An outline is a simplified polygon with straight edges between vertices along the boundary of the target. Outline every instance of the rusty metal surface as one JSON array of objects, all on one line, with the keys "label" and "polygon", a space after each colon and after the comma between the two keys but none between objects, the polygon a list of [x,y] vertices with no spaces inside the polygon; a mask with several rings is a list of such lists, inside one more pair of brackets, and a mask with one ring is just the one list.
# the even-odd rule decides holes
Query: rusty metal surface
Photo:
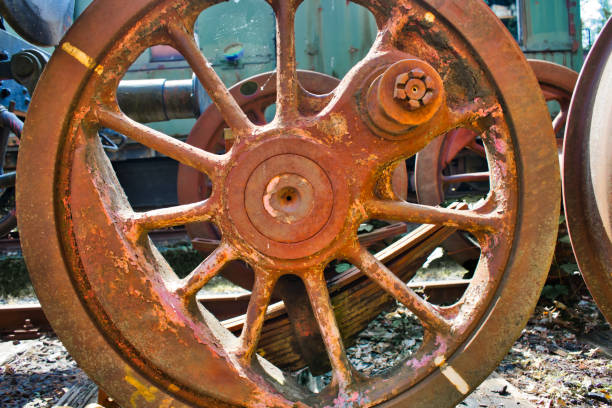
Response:
[{"label": "rusty metal surface", "polygon": [[[278,367],[286,368],[286,361],[292,361],[290,365],[294,370],[308,364],[313,375],[322,374],[329,370],[329,365],[325,358],[325,349],[311,309],[308,303],[306,291],[297,278],[287,277],[279,280],[272,297],[283,301],[293,329],[292,335],[285,336],[286,342],[274,342],[270,348],[265,350],[267,357],[284,354],[284,358],[271,359]],[[263,125],[267,123],[265,112],[276,100],[276,74],[272,72],[258,75],[244,80],[230,88],[230,93],[253,123]],[[199,119],[187,140],[189,144],[213,153],[224,153],[229,142],[225,134],[227,127],[219,110],[213,105],[207,109]],[[185,165],[180,165],[178,176],[178,189],[179,203],[186,204],[208,198],[210,194],[210,180],[204,175]],[[193,241],[194,247],[208,255],[219,245],[219,231],[210,223],[195,223],[187,226]],[[298,71],[298,78],[302,88],[315,95],[327,95],[338,85],[339,80],[319,73],[308,71]],[[250,290],[253,285],[253,273],[244,262],[236,262],[227,266],[220,274],[236,284]],[[395,227],[360,236],[359,240],[362,245],[368,246],[388,236],[396,235],[406,230],[405,224],[399,224]],[[291,187],[292,181],[298,186],[302,181],[302,177],[290,175],[276,178],[275,189],[289,188],[281,199],[290,198],[298,192]],[[393,174],[392,182],[394,191],[406,192],[407,178],[406,166],[397,166]],[[376,316],[382,309],[373,309],[351,323],[353,327],[363,327],[372,316]],[[313,203],[324,203],[326,197],[332,194],[331,189],[311,198]],[[281,204],[269,192],[259,204],[276,205]],[[345,309],[352,307],[354,302],[344,302],[336,312],[340,316],[349,315]],[[293,361],[288,357],[297,353],[286,353],[287,344],[299,351],[299,360]],[[265,218],[260,221],[262,228],[268,230],[271,224]],[[347,332],[342,338],[347,345],[352,342],[352,332],[350,337]],[[257,220],[257,208],[251,207],[251,218]],[[308,233],[308,227],[296,226],[300,233]],[[266,335],[277,337],[276,333],[263,330]],[[306,219],[307,226],[314,226],[312,219]],[[307,188],[307,192],[312,196],[314,191]],[[353,290],[349,285],[345,290]],[[305,107],[301,113],[307,113]],[[294,240],[301,240],[298,236]],[[284,165],[290,165],[285,161]]]},{"label": "rusty metal surface", "polygon": [[580,75],[571,103],[565,135],[563,159],[563,192],[567,223],[572,245],[580,270],[591,293],[607,320],[612,323],[612,216],[612,117],[610,113],[612,105],[612,23],[609,19],[588,55]]},{"label": "rusty metal surface", "polygon": [[[486,167],[486,156],[481,144],[477,143],[478,133],[466,128],[451,131],[443,137],[439,137],[417,154],[415,173],[415,185],[419,204],[436,205],[445,200],[452,187],[456,187],[460,183],[484,182],[489,180],[489,173],[474,171],[468,172],[454,169],[456,159],[465,160],[465,156],[480,158],[483,166]],[[557,143],[560,160],[562,156],[563,134],[565,127],[570,101],[578,77],[578,73],[564,66],[547,61],[534,59],[528,61],[535,74],[542,92],[546,101],[555,101],[559,104],[560,110],[552,122],[554,132],[557,138]],[[452,236],[444,243],[444,247],[449,255],[461,264],[467,264],[479,258],[480,251],[469,238],[462,234],[458,233]]]},{"label": "rusty metal surface", "polygon": [[[538,85],[518,47],[484,3],[477,1],[361,1],[374,15],[381,30],[372,51],[338,85],[329,97],[316,97],[302,90],[295,77],[293,18],[298,1],[270,1],[278,20],[277,108],[275,120],[262,126],[251,122],[199,51],[191,29],[196,16],[209,3],[174,0],[95,1],[69,33],[46,69],[30,109],[20,153],[17,199],[24,254],[42,304],[57,333],[81,366],[122,406],[137,401],[138,406],[303,406],[453,406],[488,375],[518,336],[537,299],[554,247],[560,194],[556,151],[543,98],[535,93],[515,91],[517,82],[532,90]],[[220,156],[191,146],[130,120],[116,107],[115,89],[128,66],[149,46],[160,43],[171,44],[184,55],[231,129],[232,149]],[[467,230],[478,239],[483,252],[479,266],[462,298],[453,306],[440,307],[420,297],[386,266],[358,244],[357,228],[370,218],[434,225],[426,228]],[[347,359],[332,301],[335,287],[323,277],[324,266],[334,259],[347,259],[392,298],[405,304],[420,320],[426,331],[422,347],[404,362],[382,376],[366,378],[354,371]],[[481,131],[490,162],[492,192],[482,206],[471,210],[411,204],[397,199],[391,187],[392,167],[423,148],[438,135],[465,125]],[[334,373],[331,385],[319,394],[311,394],[259,354],[261,331],[276,280],[289,273],[302,279]],[[131,210],[94,132],[100,126],[109,127],[208,175],[214,187],[208,200],[140,213]],[[370,120],[365,96],[375,79],[402,60],[418,60],[441,77],[444,97],[432,118],[399,134]],[[254,268],[254,285],[240,336],[235,337],[196,302],[196,293],[232,259],[240,259]],[[190,276],[179,280],[148,240],[148,230],[210,220],[221,230],[221,244]],[[329,187],[334,193],[315,205],[305,200]],[[314,222],[307,235],[294,227],[307,217]],[[48,148],[44,153],[35,147],[44,136]],[[549,191],[549,200],[535,200],[542,191]],[[37,162],[35,171],[22,163]]]}]

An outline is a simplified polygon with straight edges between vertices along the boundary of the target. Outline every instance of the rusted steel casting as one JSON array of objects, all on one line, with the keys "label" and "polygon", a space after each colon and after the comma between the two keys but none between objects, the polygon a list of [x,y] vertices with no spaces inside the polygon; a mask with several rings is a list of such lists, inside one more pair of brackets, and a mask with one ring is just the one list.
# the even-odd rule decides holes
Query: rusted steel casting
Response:
[{"label": "rusted steel casting", "polygon": [[612,108],[612,20],[608,20],[585,61],[571,103],[565,135],[563,162],[564,207],[572,245],[580,270],[590,291],[608,322],[612,322],[612,117],[610,113]]},{"label": "rusted steel casting", "polygon": [[[297,80],[293,22],[299,0],[269,1],[277,19],[277,78],[276,117],[265,125],[254,124],[225,87],[199,49],[193,34],[193,23],[202,10],[214,3],[182,0],[95,1],[72,28],[49,63],[32,102],[20,152],[17,199],[24,254],[46,316],[74,358],[120,406],[370,407],[375,406],[452,407],[488,375],[520,333],[537,300],[554,248],[560,192],[558,163],[546,105],[536,92],[515,92],[517,82],[532,90],[538,86],[519,48],[487,6],[479,0],[359,2],[374,14],[380,31],[372,50],[341,81],[328,97],[318,97],[303,90]],[[143,51],[155,44],[168,44],[181,52],[216,105],[231,132],[231,149],[217,155],[164,135],[128,118],[117,106],[116,91],[123,74]],[[478,241],[482,252],[479,265],[462,298],[451,306],[438,306],[423,298],[359,243],[358,227],[370,218],[426,224],[423,229],[468,231]],[[338,258],[349,262],[367,278],[414,313],[425,330],[421,348],[391,370],[370,378],[356,371],[348,360],[331,297],[335,287],[323,274],[325,266]],[[489,159],[491,192],[482,204],[472,209],[414,204],[398,199],[391,186],[392,169],[442,134],[462,126],[480,132]],[[207,175],[213,187],[207,199],[168,208],[141,212],[131,209],[97,137],[97,128],[108,127]],[[260,352],[263,325],[277,281],[292,276],[303,284],[332,369],[332,383],[318,394],[299,386]],[[231,260],[242,260],[254,270],[254,281],[240,336],[235,336],[197,302],[197,292]],[[212,222],[220,231],[221,243],[189,276],[179,280],[147,237],[149,230],[206,221]],[[422,97],[414,90],[420,109],[399,99],[394,107],[405,109],[399,120],[385,105],[385,123],[378,120],[368,92],[376,88],[394,98],[398,84],[394,66],[409,61],[435,80]],[[543,189],[551,192],[549,200],[535,199]],[[422,234],[404,236],[411,246]],[[359,315],[367,305],[356,305],[352,312]],[[424,110],[419,120],[404,119]],[[44,152],[39,149],[41,139],[48,145]]]},{"label": "rusted steel casting", "polygon": [[[453,190],[462,183],[467,183],[474,187],[473,191],[477,194],[488,190],[486,183],[489,179],[487,167],[484,147],[478,141],[480,134],[464,127],[452,131],[443,137],[437,138],[416,155],[415,184],[418,202],[429,205],[436,205],[446,200],[456,198],[460,195]],[[556,101],[559,105],[560,110],[553,120],[552,123],[557,142],[559,157],[562,158],[563,133],[572,94],[579,74],[565,66],[542,60],[528,60],[529,64],[535,73],[541,90],[546,101]],[[466,265],[478,259],[481,251],[468,236],[459,232],[446,239],[443,246],[446,250],[457,262]],[[467,166],[478,166],[482,167],[475,169]]]}]

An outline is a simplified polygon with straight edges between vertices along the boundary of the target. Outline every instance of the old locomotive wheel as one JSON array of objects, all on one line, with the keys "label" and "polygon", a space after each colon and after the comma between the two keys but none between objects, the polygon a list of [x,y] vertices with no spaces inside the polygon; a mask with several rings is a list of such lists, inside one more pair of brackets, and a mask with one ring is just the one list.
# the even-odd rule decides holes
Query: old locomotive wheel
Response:
[{"label": "old locomotive wheel", "polygon": [[[280,281],[271,297],[285,302],[274,303],[267,313],[258,347],[269,361],[281,368],[294,371],[308,365],[313,374],[323,374],[329,370],[325,349],[316,321],[309,306],[304,288],[292,279]],[[351,268],[328,281],[328,288],[336,315],[340,316],[338,323],[345,346],[352,345],[355,336],[386,307],[392,306],[395,300],[357,270]],[[450,234],[449,229],[428,228],[420,230],[381,253],[381,258],[404,282],[411,278],[428,253]],[[276,80],[274,71],[245,79],[228,90],[251,121],[258,125],[266,125],[265,111],[276,101]],[[233,141],[227,138],[227,125],[217,107],[212,104],[199,118],[186,142],[191,145],[212,153],[223,154]],[[207,176],[186,165],[180,165],[178,175],[178,193],[179,203],[186,204],[207,199],[211,194],[211,184]],[[191,223],[186,226],[194,247],[207,255],[219,245],[220,232],[209,222]],[[297,76],[301,87],[320,99],[325,98],[340,83],[338,79],[312,71],[298,71]],[[236,262],[227,265],[222,271],[223,276],[245,289],[252,290],[254,281],[252,272],[246,263]],[[400,195],[407,191],[407,175],[406,166],[402,165],[393,170],[392,189]],[[246,317],[236,314],[231,318],[221,323],[234,332],[239,332]],[[301,104],[300,111],[304,114],[315,115],[323,104]],[[367,305],[363,310],[359,305]]]},{"label": "old locomotive wheel", "polygon": [[[489,173],[487,168],[485,151],[478,141],[480,135],[476,132],[464,128],[451,131],[446,136],[437,138],[416,155],[415,186],[419,204],[436,205],[446,200],[459,198],[461,193],[455,193],[451,190],[462,183],[472,183],[471,191],[476,193],[488,190]],[[578,73],[564,66],[543,60],[528,60],[529,64],[535,73],[541,90],[546,101],[556,101],[561,109],[552,122],[560,157],[562,157],[563,133],[574,88],[578,77]],[[449,255],[458,262],[467,266],[479,258],[480,252],[471,239],[462,233],[458,232],[447,239],[443,245]],[[459,158],[462,162],[482,167],[471,171],[466,166],[453,168],[453,161]]]},{"label": "old locomotive wheel", "polygon": [[[194,42],[192,26],[199,12],[213,3],[181,0],[96,1],[70,31],[49,64],[32,103],[22,145],[17,196],[23,248],[37,293],[54,328],[77,361],[121,406],[264,406],[269,407],[378,406],[452,407],[489,374],[519,334],[536,301],[552,255],[559,208],[559,169],[546,106],[536,92],[515,92],[517,82],[527,90],[538,86],[518,47],[484,3],[477,0],[436,2],[420,1],[361,2],[375,15],[380,31],[372,50],[341,82],[328,99],[314,98],[297,86],[292,23],[298,2],[270,1],[278,20],[277,112],[274,121],[262,127],[252,123],[229,94]],[[127,67],[147,48],[155,44],[170,44],[182,53],[222,113],[235,139],[231,151],[218,156],[178,141],[128,119],[116,106],[116,88]],[[413,292],[357,242],[357,227],[369,218],[390,219],[468,230],[478,240],[483,251],[475,275],[461,300],[451,307],[434,306]],[[405,361],[383,374],[367,378],[354,370],[346,356],[322,269],[334,259],[346,259],[413,312],[426,330],[421,347]],[[411,204],[396,198],[391,188],[391,167],[425,147],[431,139],[456,127],[468,127],[481,132],[491,171],[491,192],[483,205],[471,210]],[[276,280],[291,273],[304,283],[331,361],[333,381],[317,395],[293,383],[292,378],[256,353],[266,308]],[[130,208],[95,133],[100,126],[116,130],[208,175],[214,189],[207,200],[165,209],[136,213]],[[231,259],[241,259],[255,270],[255,281],[242,333],[236,338],[194,300],[197,292]],[[213,222],[222,233],[221,245],[187,278],[179,280],[147,238],[148,230],[207,220]],[[314,117],[301,113],[302,103],[321,104]],[[551,191],[549,200],[535,199],[542,190]],[[38,147],[43,138],[48,148],[44,153]]]},{"label": "old locomotive wheel", "polygon": [[571,103],[565,135],[563,159],[563,191],[567,222],[573,249],[581,272],[590,292],[608,322],[612,322],[612,263],[610,255],[612,250],[612,118],[610,111],[612,104],[612,20],[609,20],[589,53],[582,70]]}]

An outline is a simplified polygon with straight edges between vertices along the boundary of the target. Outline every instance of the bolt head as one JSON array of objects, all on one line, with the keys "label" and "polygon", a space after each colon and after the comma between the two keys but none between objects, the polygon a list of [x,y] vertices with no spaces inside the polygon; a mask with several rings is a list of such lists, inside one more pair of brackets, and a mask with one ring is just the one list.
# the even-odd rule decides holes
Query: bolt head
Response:
[{"label": "bolt head", "polygon": [[422,105],[427,105],[433,101],[435,95],[433,91],[429,89],[423,97],[421,101],[424,104]]},{"label": "bolt head", "polygon": [[407,106],[409,111],[414,111],[420,108],[421,107],[421,103],[420,100],[416,100],[412,99],[408,102],[408,106]]},{"label": "bolt head", "polygon": [[412,69],[409,74],[411,78],[421,79],[425,78],[426,74],[425,73],[422,69],[418,68],[414,68],[416,69]]}]

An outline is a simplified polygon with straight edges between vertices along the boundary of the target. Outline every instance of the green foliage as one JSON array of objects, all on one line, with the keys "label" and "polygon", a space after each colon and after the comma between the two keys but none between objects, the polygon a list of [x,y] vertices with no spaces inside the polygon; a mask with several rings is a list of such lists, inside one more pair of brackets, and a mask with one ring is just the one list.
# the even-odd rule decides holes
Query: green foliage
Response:
[{"label": "green foliage", "polygon": [[567,264],[562,264],[560,265],[560,269],[564,272],[568,273],[569,274],[573,274],[578,271],[579,271],[578,265],[574,263],[565,263]]},{"label": "green foliage", "polygon": [[561,296],[568,295],[569,293],[567,286],[561,284],[557,284],[553,285],[545,285],[541,295],[551,300],[555,300]]},{"label": "green foliage", "polygon": [[0,258],[0,296],[4,297],[9,296],[21,296],[31,291],[31,284],[24,260],[21,256],[10,256],[6,257]]},{"label": "green foliage", "polygon": [[373,225],[366,223],[362,223],[358,228],[358,233],[362,233],[369,232],[373,231],[374,227]]},{"label": "green foliage", "polygon": [[558,242],[564,243],[567,244],[571,244],[570,238],[569,235],[565,234],[566,235],[563,235],[558,238]]},{"label": "green foliage", "polygon": [[[0,258],[0,297],[17,297],[32,293],[31,283],[23,257],[19,256],[10,256]],[[178,276],[182,278],[190,273],[204,258],[200,253],[193,249],[191,245],[187,243],[183,243],[175,246],[158,248],[162,254]]]},{"label": "green foliage", "polygon": [[600,2],[602,17],[602,21],[605,23],[612,15],[612,6],[610,2],[610,0],[599,0]]},{"label": "green foliage", "polygon": [[341,273],[345,272],[351,268],[352,266],[351,264],[344,262],[336,265],[335,268],[336,273]]},{"label": "green foliage", "polygon": [[193,248],[190,243],[183,243],[170,247],[164,247],[158,248],[166,260],[170,265],[176,274],[181,278],[186,276],[203,261],[204,256]]}]

